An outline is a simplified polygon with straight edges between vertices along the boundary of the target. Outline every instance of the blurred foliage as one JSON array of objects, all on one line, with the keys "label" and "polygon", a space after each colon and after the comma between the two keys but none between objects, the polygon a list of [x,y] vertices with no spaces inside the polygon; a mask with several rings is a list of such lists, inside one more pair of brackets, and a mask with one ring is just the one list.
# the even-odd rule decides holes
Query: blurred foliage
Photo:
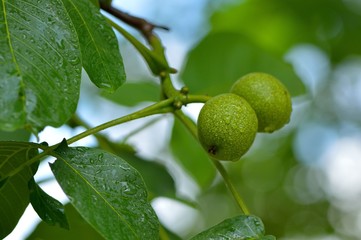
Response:
[{"label": "blurred foliage", "polygon": [[284,62],[282,58],[273,55],[254,44],[242,34],[235,32],[217,32],[208,34],[188,55],[188,59],[182,74],[182,78],[186,85],[190,88],[192,92],[207,94],[212,96],[229,91],[234,82],[244,75],[251,72],[266,72],[273,75],[282,81],[289,90],[292,95],[298,95],[304,93],[304,88],[302,83],[293,71],[290,65]]},{"label": "blurred foliage", "polygon": [[105,92],[107,91],[102,92],[102,96],[114,102],[127,106],[132,106],[140,102],[148,101],[155,102],[159,100],[160,94],[159,85],[149,81],[142,82],[134,82],[136,83],[129,82],[125,83],[121,88],[119,88],[113,93]]},{"label": "blurred foliage", "polygon": [[[348,63],[351,56],[358,61],[353,62],[359,67],[361,51],[361,6],[357,1],[327,0],[314,1],[310,0],[245,0],[235,1],[212,12],[209,21],[211,30],[189,52],[180,73],[180,78],[190,89],[191,93],[215,95],[228,91],[234,81],[246,73],[253,71],[262,71],[275,75],[286,85],[294,98],[294,110],[291,122],[285,129],[271,134],[258,134],[256,141],[247,155],[237,163],[228,163],[224,164],[237,188],[252,213],[262,219],[266,232],[279,238],[290,239],[295,236],[302,236],[298,239],[311,239],[312,237],[332,235],[344,239],[359,239],[342,228],[342,211],[334,210],[338,226],[329,220],[330,209],[336,205],[323,189],[317,189],[323,173],[316,164],[303,162],[295,149],[297,135],[304,130],[305,124],[313,122],[338,128],[344,123],[346,112],[348,117],[347,123],[356,124],[356,129],[360,132],[359,108],[354,108],[353,102],[356,95],[348,96],[348,91],[341,91],[341,87],[348,78],[341,78],[334,72]],[[199,145],[179,122],[175,120],[169,144],[170,151],[183,168],[199,186],[201,192],[196,197],[196,205],[200,213],[199,222],[203,224],[200,230],[197,226],[182,235],[192,236],[233,216],[238,216],[240,212],[232,197],[222,181],[216,175],[213,167]],[[147,161],[131,152],[117,152],[142,174],[152,198],[163,196],[176,198],[177,192],[172,176],[167,173],[168,169],[152,161]],[[309,45],[325,54],[330,67],[322,76],[322,82],[314,92],[310,92],[311,87],[304,77],[313,74],[306,71],[301,74],[295,71],[292,65],[285,60],[285,56],[295,47],[305,44]],[[101,93],[107,98],[122,105],[132,106],[144,101],[157,101],[159,97],[158,85],[151,83],[136,82],[125,84],[113,94]],[[78,236],[72,239],[84,238],[93,239],[96,235],[89,230],[89,236]],[[350,76],[353,84],[349,89],[356,89],[357,78]],[[319,136],[315,136],[313,148],[319,148]],[[48,227],[52,232],[52,240],[55,231],[65,231],[59,228]],[[87,234],[87,230],[76,227],[79,234]],[[70,239],[67,235],[60,233],[55,235]],[[72,216],[67,214],[72,228]],[[336,101],[342,98],[343,105]],[[303,154],[311,156],[311,151]],[[315,65],[315,69],[323,67]]]},{"label": "blurred foliage", "polygon": [[21,129],[22,130],[18,130],[10,132],[4,131],[0,131],[0,141],[6,141],[10,140],[15,141],[28,141],[30,137],[31,133],[28,131]]},{"label": "blurred foliage", "polygon": [[61,240],[65,239],[72,240],[84,239],[95,240],[103,240],[104,238],[86,222],[70,203],[65,206],[65,212],[68,219],[69,223],[70,230],[65,229],[55,226],[51,226],[44,222],[39,223],[33,233],[27,238],[28,240],[45,239]]},{"label": "blurred foliage", "polygon": [[207,155],[201,146],[180,122],[176,118],[173,128],[172,137],[170,142],[170,146],[173,154],[184,169],[196,182],[201,188],[205,188],[209,187],[211,183],[215,176],[216,171],[214,167],[208,159]]},{"label": "blurred foliage", "polygon": [[[351,99],[356,99],[357,78],[355,72],[340,78],[340,72],[335,71],[349,63],[348,71],[354,70],[358,61],[350,61],[350,57],[357,60],[356,56],[361,54],[361,5],[356,1],[326,0],[315,1],[287,0],[247,0],[234,2],[215,11],[210,17],[210,32],[194,46],[189,53],[181,73],[181,77],[192,92],[213,95],[228,91],[233,82],[246,73],[254,71],[263,71],[276,75],[286,86],[294,97],[294,109],[292,121],[285,129],[270,135],[258,134],[256,143],[248,154],[239,162],[226,164],[229,174],[253,214],[260,217],[265,224],[266,232],[280,238],[291,239],[296,236],[306,239],[313,238],[324,239],[320,236],[338,236],[342,239],[354,239],[351,227],[337,227],[328,219],[333,203],[332,197],[327,197],[326,186],[321,187],[324,172],[317,164],[318,159],[314,159],[307,163],[303,162],[295,151],[295,142],[298,133],[303,131],[304,124],[315,121],[340,128],[345,121],[347,109],[353,112],[348,114],[348,124],[359,124],[358,105]],[[223,181],[219,181],[201,194],[199,201],[205,230],[231,216],[236,216],[239,210],[225,187]],[[323,53],[326,57],[324,64],[329,63],[329,69],[321,65],[313,65],[313,73],[301,68],[296,72],[285,60],[285,56],[294,48],[302,45],[313,46],[313,49]],[[313,139],[315,149],[322,139]],[[319,81],[310,83],[307,78]],[[306,155],[312,156],[310,150]],[[351,84],[348,88],[344,84]]]},{"label": "blurred foliage", "polygon": [[324,0],[313,1],[311,0],[273,0],[267,1],[257,0],[242,1],[240,4],[235,4],[228,8],[214,14],[211,19],[212,31],[226,31],[242,33],[251,39],[251,41],[268,50],[282,56],[293,46],[300,43],[311,43],[320,47],[328,53],[332,62],[337,62],[351,54],[361,54],[361,30],[361,17],[360,13],[361,9],[358,1]]}]

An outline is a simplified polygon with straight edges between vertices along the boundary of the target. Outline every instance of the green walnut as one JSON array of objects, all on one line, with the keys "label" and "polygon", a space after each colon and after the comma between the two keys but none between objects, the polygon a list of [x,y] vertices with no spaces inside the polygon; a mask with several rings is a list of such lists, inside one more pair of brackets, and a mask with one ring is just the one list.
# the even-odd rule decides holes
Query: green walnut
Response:
[{"label": "green walnut", "polygon": [[252,108],[245,99],[235,94],[229,93],[225,93],[214,97],[207,101],[202,108],[199,114],[197,124],[199,141],[203,147],[213,159],[231,161],[237,161],[246,153],[254,141],[257,130],[258,123],[256,114]]},{"label": "green walnut", "polygon": [[238,95],[242,97],[250,104],[257,114],[258,122],[258,132],[268,132],[270,133],[281,128],[290,121],[290,119],[292,108],[291,96],[286,88],[278,79],[271,75],[264,73],[251,73],[244,76],[234,83],[230,92]]}]

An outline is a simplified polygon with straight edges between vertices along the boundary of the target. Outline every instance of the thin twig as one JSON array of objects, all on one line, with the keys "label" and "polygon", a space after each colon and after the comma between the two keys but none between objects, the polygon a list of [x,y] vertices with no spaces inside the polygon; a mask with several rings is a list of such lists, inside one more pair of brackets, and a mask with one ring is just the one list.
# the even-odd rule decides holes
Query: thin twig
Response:
[{"label": "thin twig", "polygon": [[147,41],[150,42],[150,39],[155,35],[153,31],[155,28],[162,29],[168,31],[169,31],[169,27],[154,24],[142,18],[133,16],[114,7],[100,2],[100,7],[105,11],[114,16],[125,23],[135,28],[139,31],[140,31]]}]

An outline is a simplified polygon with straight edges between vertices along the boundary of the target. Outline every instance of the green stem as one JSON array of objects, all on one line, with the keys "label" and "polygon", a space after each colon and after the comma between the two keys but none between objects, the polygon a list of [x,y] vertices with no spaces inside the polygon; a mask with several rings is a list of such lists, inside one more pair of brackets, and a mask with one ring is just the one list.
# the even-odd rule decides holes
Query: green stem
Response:
[{"label": "green stem", "polygon": [[38,147],[36,148],[42,149],[43,151],[43,152],[35,156],[29,160],[23,163],[14,169],[3,176],[1,176],[0,182],[4,181],[7,178],[15,175],[25,168],[23,167],[29,166],[35,163],[44,157],[49,156],[53,150],[58,146],[56,145],[50,147],[35,143],[32,143]]},{"label": "green stem", "polygon": [[133,36],[129,33],[123,28],[110,19],[108,17],[107,19],[108,21],[113,28],[114,28],[126,38],[138,51],[143,57],[147,63],[153,74],[157,75],[161,75],[159,74],[166,69],[170,69],[169,68],[166,63],[165,63],[161,60],[150,50],[146,47],[139,41]]},{"label": "green stem", "polygon": [[[118,118],[97,126],[93,128],[88,129],[81,133],[68,139],[67,142],[69,145],[86,137],[90,135],[96,134],[101,131],[108,128],[133,120],[141,118],[152,115],[163,113],[168,113],[174,111],[174,107],[172,106],[174,99],[170,98],[159,102],[138,111],[122,117]],[[26,162],[22,165],[9,172],[6,176],[2,176],[0,182],[7,178],[16,174],[20,172],[25,166],[29,166],[34,163],[38,161],[42,158],[47,156],[52,155],[53,150],[57,148],[59,144],[54,145],[49,147],[41,145],[42,144],[37,144],[38,148],[43,150],[43,152],[37,155]]]},{"label": "green stem", "polygon": [[148,116],[157,114],[164,113],[172,112],[174,109],[172,105],[174,99],[170,98],[156,103],[150,106],[133,113],[110,121],[97,126],[93,128],[87,130],[67,140],[67,144],[71,144],[77,141],[90,135],[96,134],[97,133],[105,129],[124,123],[130,121]]},{"label": "green stem", "polygon": [[151,126],[156,123],[160,120],[162,119],[162,117],[158,117],[148,122],[136,129],[135,129],[127,134],[122,140],[123,144],[124,143],[131,137],[135,135],[145,129]]},{"label": "green stem", "polygon": [[[213,159],[211,159],[213,164],[221,175],[227,187],[230,191],[236,202],[244,214],[248,215],[251,213],[250,212],[247,207],[243,200],[237,191],[235,187],[231,181],[229,176],[222,164],[218,161]],[[179,110],[174,112],[175,115],[186,127],[195,138],[198,139],[197,128],[194,122],[181,111]]]},{"label": "green stem", "polygon": [[235,199],[238,205],[245,215],[250,215],[250,212],[248,208],[232,183],[227,172],[226,171],[224,167],[218,160],[212,159],[213,164],[215,165],[218,171],[221,175],[226,185]]},{"label": "green stem", "polygon": [[160,78],[161,80],[162,91],[166,97],[180,97],[181,95],[181,94],[174,86],[171,80],[170,75],[169,73],[165,72],[164,71]]},{"label": "green stem", "polygon": [[185,95],[185,99],[182,100],[183,104],[185,105],[189,103],[204,103],[208,101],[208,100],[212,98],[211,96],[205,95]]}]

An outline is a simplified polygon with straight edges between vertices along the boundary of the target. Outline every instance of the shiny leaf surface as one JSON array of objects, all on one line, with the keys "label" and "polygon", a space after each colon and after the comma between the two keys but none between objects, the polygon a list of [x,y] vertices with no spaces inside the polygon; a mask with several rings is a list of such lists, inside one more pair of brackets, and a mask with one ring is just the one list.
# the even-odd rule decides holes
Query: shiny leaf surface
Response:
[{"label": "shiny leaf surface", "polygon": [[122,159],[116,156],[101,150],[82,147],[69,148],[63,144],[56,150],[58,156],[57,160],[50,166],[57,180],[72,203],[84,218],[88,222],[107,239],[158,239],[159,227],[159,223],[154,211],[147,200],[147,194],[145,185],[139,173]]},{"label": "shiny leaf surface", "polygon": [[2,0],[0,6],[0,33],[2,37],[0,43],[0,129],[12,130],[25,127],[36,131],[48,125],[60,126],[68,119],[75,110],[78,99],[81,73],[81,63],[79,45],[76,32],[63,4],[58,0],[21,0],[8,1]]},{"label": "shiny leaf surface", "polygon": [[92,81],[97,87],[106,89],[112,92],[116,90],[125,80],[125,73],[122,58],[119,51],[118,42],[112,29],[103,16],[99,13],[99,8],[92,4],[89,4],[89,0],[62,0],[69,14],[77,32],[79,39],[82,57],[83,66]]},{"label": "shiny leaf surface", "polygon": [[29,183],[30,197],[30,202],[35,210],[43,221],[50,225],[58,225],[62,228],[69,229],[69,225],[66,217],[64,211],[64,207],[61,202],[60,202],[49,195],[44,191],[41,188],[32,178]]},{"label": "shiny leaf surface", "polygon": [[208,239],[217,240],[230,240],[235,239],[244,240],[248,239],[267,240],[275,240],[276,238],[272,236],[264,236],[265,232],[263,223],[258,217],[249,215],[250,216],[244,215],[239,216],[227,219],[213,227],[199,234],[192,238],[192,240],[210,240]]}]

